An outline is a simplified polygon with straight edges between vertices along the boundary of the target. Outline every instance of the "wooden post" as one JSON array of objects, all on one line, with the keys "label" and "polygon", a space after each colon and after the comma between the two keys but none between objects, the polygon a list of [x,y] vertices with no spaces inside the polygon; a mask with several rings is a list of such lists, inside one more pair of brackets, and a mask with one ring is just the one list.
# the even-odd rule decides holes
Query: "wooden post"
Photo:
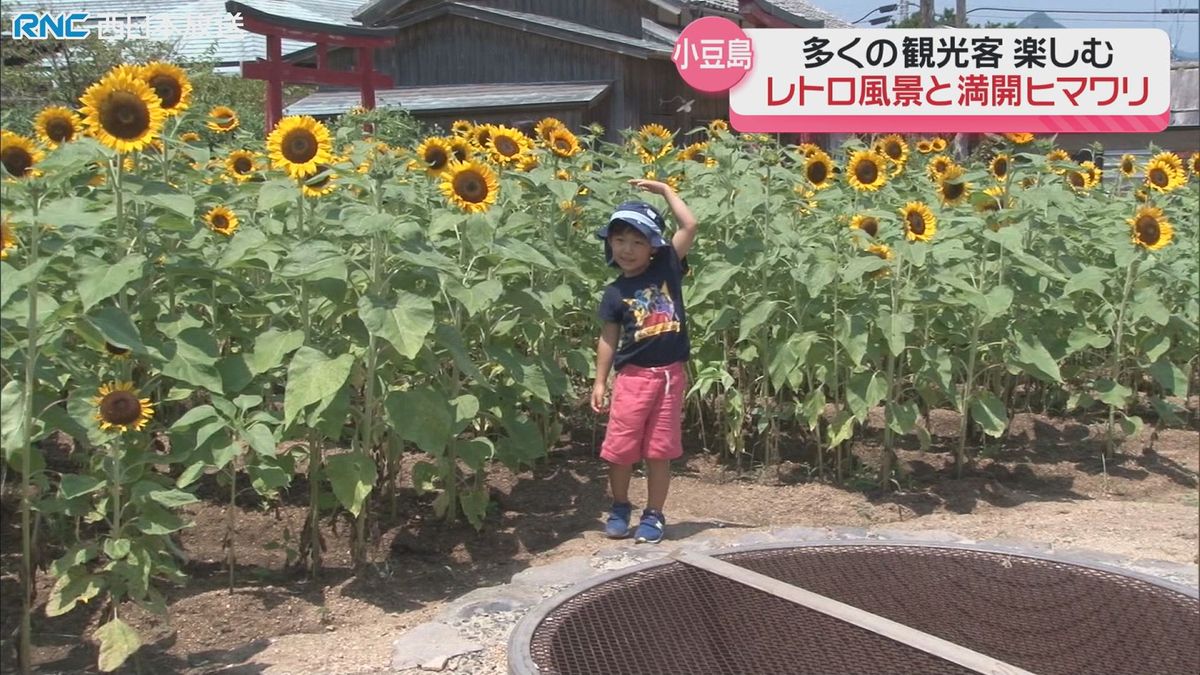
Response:
[{"label": "wooden post", "polygon": [[268,133],[274,129],[282,117],[283,98],[282,93],[282,54],[281,37],[277,35],[267,35],[267,60],[271,71],[267,83],[267,110],[266,129]]},{"label": "wooden post", "polygon": [[372,80],[373,70],[373,47],[359,47],[357,50],[357,64],[359,72],[361,76],[361,103],[362,107],[368,110],[374,109],[376,103],[375,98],[375,91]]},{"label": "wooden post", "polygon": [[966,15],[966,0],[957,0],[956,4],[955,21],[955,26],[958,28],[964,28],[967,26]]}]

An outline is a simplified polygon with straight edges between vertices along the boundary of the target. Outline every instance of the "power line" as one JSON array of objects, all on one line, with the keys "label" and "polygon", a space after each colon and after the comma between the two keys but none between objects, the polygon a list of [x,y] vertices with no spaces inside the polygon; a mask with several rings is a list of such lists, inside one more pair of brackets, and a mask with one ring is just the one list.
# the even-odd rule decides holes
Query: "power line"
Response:
[{"label": "power line", "polygon": [[968,10],[967,15],[979,11],[995,11],[1019,13],[1031,13],[1035,11],[1039,11],[1049,14],[1116,14],[1120,15],[1139,14],[1168,15],[1193,14],[1200,14],[1200,9],[1182,9],[1170,12],[1162,11],[1126,10],[1074,10],[1044,9],[1040,10],[990,7],[979,7]]},{"label": "power line", "polygon": [[[1132,23],[1153,24],[1158,24],[1180,20],[1186,20],[1186,18],[1176,19],[1161,19],[1157,20],[1149,19],[1114,19],[1097,18],[1095,19],[1064,19],[1064,21],[1076,22],[1128,24]],[[1013,21],[1012,17],[1000,16],[978,16],[973,18],[977,20],[981,19],[995,21]],[[1200,17],[1189,17],[1193,20],[1200,19]]]}]

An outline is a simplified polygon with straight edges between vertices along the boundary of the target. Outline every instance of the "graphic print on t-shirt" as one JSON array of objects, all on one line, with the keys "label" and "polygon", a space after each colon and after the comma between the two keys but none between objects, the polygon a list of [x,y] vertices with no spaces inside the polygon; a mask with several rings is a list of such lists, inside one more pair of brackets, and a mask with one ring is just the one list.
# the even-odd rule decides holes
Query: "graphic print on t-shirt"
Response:
[{"label": "graphic print on t-shirt", "polygon": [[681,326],[676,314],[674,301],[665,282],[658,287],[650,286],[636,292],[633,298],[625,298],[624,302],[635,319],[635,325],[633,337],[634,342],[639,342],[647,338],[671,332],[680,332]]}]

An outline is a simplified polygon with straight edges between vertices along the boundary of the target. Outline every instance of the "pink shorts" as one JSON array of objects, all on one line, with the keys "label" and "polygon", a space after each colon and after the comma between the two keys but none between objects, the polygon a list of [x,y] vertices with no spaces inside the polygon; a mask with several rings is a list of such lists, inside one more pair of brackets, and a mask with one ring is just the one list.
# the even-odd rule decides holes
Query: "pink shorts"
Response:
[{"label": "pink shorts", "polygon": [[681,429],[683,404],[687,386],[687,376],[684,363],[678,362],[667,366],[649,368],[627,365],[618,372],[613,386],[611,410],[605,438],[600,455],[603,460],[617,465],[632,465],[643,459],[675,459],[682,455]]}]

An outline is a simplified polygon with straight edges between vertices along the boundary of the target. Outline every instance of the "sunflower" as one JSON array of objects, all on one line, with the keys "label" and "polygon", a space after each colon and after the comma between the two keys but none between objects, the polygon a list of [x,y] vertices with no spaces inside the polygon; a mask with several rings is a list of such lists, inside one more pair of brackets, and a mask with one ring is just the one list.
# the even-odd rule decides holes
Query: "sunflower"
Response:
[{"label": "sunflower", "polygon": [[[1046,161],[1051,164],[1072,161],[1070,155],[1064,150],[1060,148],[1057,148],[1046,154]],[[1066,169],[1051,166],[1051,169],[1057,173],[1061,174],[1065,173]]]},{"label": "sunflower", "polygon": [[255,173],[258,168],[258,158],[255,152],[245,150],[237,150],[230,153],[226,159],[224,164],[228,175],[238,182],[246,182],[253,178]]},{"label": "sunflower", "polygon": [[160,105],[167,116],[175,116],[180,114],[189,107],[193,88],[186,74],[183,69],[173,64],[158,62],[152,62],[142,67],[141,72],[142,77],[156,93],[160,101]]},{"label": "sunflower", "polygon": [[1092,186],[1100,185],[1103,177],[1102,170],[1091,161],[1083,161],[1080,165],[1081,169],[1087,173],[1089,181]]},{"label": "sunflower", "polygon": [[454,136],[444,139],[448,145],[453,156],[454,161],[463,162],[470,160],[474,154],[474,147],[470,141],[463,137]]},{"label": "sunflower", "polygon": [[1147,165],[1145,171],[1145,182],[1146,186],[1162,193],[1170,192],[1183,185],[1186,179],[1182,171],[1178,170],[1166,159],[1156,155]]},{"label": "sunflower", "polygon": [[1030,143],[1034,140],[1034,136],[1032,133],[1024,132],[1016,132],[1014,133],[1005,133],[1004,136],[1011,142],[1016,145],[1022,145]]},{"label": "sunflower", "polygon": [[900,134],[889,134],[878,141],[876,145],[876,151],[883,155],[896,164],[902,165],[907,162],[909,155],[909,146]]},{"label": "sunflower", "polygon": [[805,142],[798,145],[796,149],[803,154],[805,158],[811,157],[815,152],[822,151],[819,145],[809,142]]},{"label": "sunflower", "polygon": [[1196,150],[1190,155],[1191,169],[1194,176],[1200,179],[1200,150]]},{"label": "sunflower", "polygon": [[1138,188],[1135,192],[1134,195],[1137,202],[1141,203],[1145,203],[1148,201],[1149,197],[1148,193],[1143,189]]},{"label": "sunflower", "polygon": [[857,214],[851,219],[850,228],[859,230],[864,232],[873,238],[878,238],[879,222],[877,218],[873,216],[861,214]]},{"label": "sunflower", "polygon": [[887,176],[884,170],[885,165],[888,160],[883,156],[870,150],[859,150],[854,153],[849,160],[846,173],[848,182],[855,190],[864,191],[876,191],[886,183]]},{"label": "sunflower", "polygon": [[556,118],[550,117],[546,117],[539,121],[535,126],[534,131],[537,138],[548,145],[551,144],[551,133],[559,129],[567,129],[566,125]]},{"label": "sunflower", "polygon": [[418,147],[416,152],[418,159],[411,162],[410,167],[424,169],[429,176],[438,176],[444,171],[453,158],[453,151],[446,139],[439,137],[427,137]]},{"label": "sunflower", "polygon": [[928,154],[933,152],[933,143],[926,139],[922,139],[917,142],[916,146],[918,151],[922,154]]},{"label": "sunflower", "polygon": [[451,164],[447,170],[441,174],[442,181],[440,189],[448,201],[469,213],[479,213],[487,211],[496,201],[499,188],[497,177],[490,167],[485,164],[473,161],[469,162]]},{"label": "sunflower", "polygon": [[[866,252],[872,254],[885,261],[890,261],[895,257],[890,247],[884,244],[875,244],[867,247]],[[890,272],[886,266],[876,271],[872,275],[873,278],[880,278],[888,276]]]},{"label": "sunflower", "polygon": [[831,159],[824,151],[816,150],[806,161],[804,171],[806,179],[817,189],[823,189],[832,185],[834,176],[834,168]]},{"label": "sunflower", "polygon": [[937,182],[940,178],[949,168],[956,165],[947,155],[937,155],[929,163],[927,167],[927,173],[931,181]]},{"label": "sunflower", "polygon": [[232,236],[238,227],[239,222],[235,213],[224,205],[218,205],[209,210],[203,217],[206,224],[212,231],[225,236]]},{"label": "sunflower", "polygon": [[131,352],[130,349],[105,341],[104,346],[105,353],[115,360],[124,360],[128,359]]},{"label": "sunflower", "polygon": [[521,156],[516,165],[519,170],[523,172],[529,172],[540,165],[540,159],[537,153],[531,152],[527,152]]},{"label": "sunflower", "polygon": [[220,105],[212,107],[208,114],[207,128],[218,133],[229,133],[236,129],[240,126],[240,121],[236,111],[226,106]]},{"label": "sunflower", "polygon": [[713,119],[708,126],[708,131],[710,135],[718,135],[729,131],[729,125],[725,120],[721,119]]},{"label": "sunflower", "polygon": [[532,141],[519,130],[501,125],[493,129],[489,139],[487,148],[492,158],[496,163],[504,165],[516,162],[525,151],[532,147]]},{"label": "sunflower", "polygon": [[202,139],[198,133],[189,131],[184,133],[180,134],[179,139],[182,142],[188,144],[198,142]]},{"label": "sunflower", "polygon": [[307,197],[321,197],[332,193],[337,187],[334,181],[338,176],[331,165],[319,163],[312,172],[299,177],[300,190]]},{"label": "sunflower", "polygon": [[1010,202],[1008,205],[1002,203],[1004,192],[1002,186],[993,186],[984,189],[982,194],[986,195],[986,199],[982,198],[978,199],[975,203],[977,211],[984,212],[994,212],[1011,206],[1011,197],[1008,201]]},{"label": "sunflower", "polygon": [[324,124],[308,116],[292,116],[282,119],[268,137],[267,147],[273,166],[282,169],[292,178],[299,179],[316,173],[318,164],[332,164],[333,159],[329,129]]},{"label": "sunflower", "polygon": [[38,138],[51,149],[56,149],[62,144],[74,140],[79,133],[80,122],[76,113],[70,109],[62,106],[51,106],[40,111],[34,121],[35,132]]},{"label": "sunflower", "polygon": [[15,178],[23,178],[37,176],[40,172],[33,167],[44,158],[44,153],[33,140],[27,137],[3,130],[0,134],[0,162],[8,176]]},{"label": "sunflower", "polygon": [[995,156],[990,163],[990,170],[994,178],[998,181],[1005,181],[1009,175],[1010,163],[1010,157],[1006,154],[1002,153]]},{"label": "sunflower", "polygon": [[1177,173],[1184,174],[1186,171],[1183,161],[1176,153],[1167,151],[1156,154],[1151,161],[1156,160],[1160,160],[1168,165]]},{"label": "sunflower", "polygon": [[135,66],[126,65],[117,67],[87,89],[81,98],[84,123],[92,135],[105,146],[122,153],[141,150],[153,140],[161,131],[166,115],[154,90],[140,77],[140,69]]},{"label": "sunflower", "polygon": [[554,154],[560,157],[571,157],[577,154],[581,151],[577,138],[571,131],[565,128],[558,128],[550,131],[546,142]]},{"label": "sunflower", "polygon": [[1092,181],[1092,173],[1083,167],[1068,169],[1063,173],[1063,177],[1067,179],[1067,183],[1075,192],[1085,192],[1097,186]]},{"label": "sunflower", "polygon": [[938,153],[943,152],[947,147],[947,141],[943,138],[939,136],[931,139],[931,150]]},{"label": "sunflower", "polygon": [[9,249],[17,248],[19,241],[16,236],[12,226],[6,215],[0,222],[0,259],[6,259],[9,253]]},{"label": "sunflower", "polygon": [[1133,243],[1149,250],[1157,250],[1166,246],[1173,239],[1173,228],[1159,207],[1144,206],[1138,209],[1133,218],[1126,219],[1130,226]]},{"label": "sunflower", "polygon": [[485,124],[475,126],[472,131],[472,140],[481,151],[486,151],[489,146],[489,142],[492,131],[495,127],[489,124]]},{"label": "sunflower", "polygon": [[937,221],[927,205],[920,201],[906,203],[904,207],[899,210],[903,220],[907,239],[911,241],[930,241],[936,233],[936,227]]},{"label": "sunflower", "polygon": [[635,150],[645,164],[649,164],[667,155],[674,149],[673,142],[673,133],[661,125],[654,123],[650,123],[641,127],[634,139],[633,144]]},{"label": "sunflower", "polygon": [[555,173],[555,178],[559,180],[569,181],[573,178],[571,173],[565,169],[558,169]]},{"label": "sunflower", "polygon": [[1133,177],[1136,172],[1136,159],[1134,155],[1130,154],[1124,154],[1121,158],[1119,168],[1122,175],[1126,177]]},{"label": "sunflower", "polygon": [[100,428],[105,431],[114,430],[122,433],[131,430],[140,432],[154,416],[154,407],[148,398],[139,398],[138,393],[131,382],[119,382],[113,381],[98,388],[98,395],[91,400],[96,409],[95,418],[99,423]]},{"label": "sunflower", "polygon": [[945,206],[954,206],[964,201],[970,193],[972,184],[963,179],[964,170],[961,166],[955,165],[947,169],[938,180],[938,193],[940,198]]},{"label": "sunflower", "polygon": [[468,138],[474,128],[474,124],[466,120],[460,119],[455,121],[451,125],[451,133],[456,136],[464,138]]}]

